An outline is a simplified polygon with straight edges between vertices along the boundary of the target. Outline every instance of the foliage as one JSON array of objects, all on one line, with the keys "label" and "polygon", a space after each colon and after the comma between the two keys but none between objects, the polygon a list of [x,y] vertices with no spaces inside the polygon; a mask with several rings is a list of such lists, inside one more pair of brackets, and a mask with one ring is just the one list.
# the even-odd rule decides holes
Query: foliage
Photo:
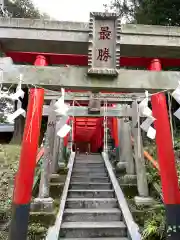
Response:
[{"label": "foliage", "polygon": [[166,229],[165,222],[165,211],[164,206],[163,204],[159,204],[152,209],[154,210],[148,211],[148,213],[146,216],[143,233],[142,234],[143,236],[143,240],[151,240],[156,239],[160,240],[165,239],[165,233]]},{"label": "foliage", "polygon": [[128,22],[134,22],[140,24],[164,25],[168,26],[171,25],[175,26],[173,25],[179,26],[180,24],[180,14],[179,16],[180,8],[180,1],[174,0],[160,0],[162,1],[154,0],[112,0],[110,6],[111,9],[114,9],[120,14],[121,18],[125,17]]},{"label": "foliage", "polygon": [[133,21],[134,17],[135,7],[137,3],[136,2],[138,1],[134,0],[111,0],[110,6],[105,5],[105,7],[107,10],[109,6],[109,9],[114,11],[118,13],[121,19],[126,19],[126,21],[131,22]]},{"label": "foliage", "polygon": [[[1,194],[0,211],[2,206],[1,204],[3,204],[3,209],[5,210],[12,205],[9,205],[9,201],[11,201],[12,195],[12,191],[13,182],[14,174],[16,173],[18,166],[20,150],[20,146],[10,145],[0,145],[0,190],[4,189],[5,193],[4,196],[1,191]],[[10,191],[11,191],[11,192],[7,192]]]},{"label": "foliage", "polygon": [[[165,218],[165,211],[164,206],[165,205],[161,204],[159,206],[151,211],[148,211],[148,215],[145,218],[145,223],[143,229],[143,239],[146,240],[161,239],[165,239],[165,232],[166,228],[165,223],[166,223]],[[156,169],[153,168],[151,164],[147,164],[147,168],[148,176],[150,183],[157,183],[158,185],[162,184],[160,182],[160,177]],[[145,145],[145,149],[156,159],[157,159],[156,154],[156,147],[154,142],[150,141],[146,141],[144,143]],[[175,153],[179,152],[180,150],[180,137],[179,132],[178,130],[174,136],[174,149]],[[179,159],[176,159],[176,165],[179,182],[180,184],[180,163]]]},{"label": "foliage", "polygon": [[37,9],[34,6],[31,0],[5,0],[5,4],[6,8],[11,15],[11,17],[16,18],[40,18],[41,16],[41,15]]},{"label": "foliage", "polygon": [[9,114],[13,112],[14,108],[13,104],[11,103],[13,102],[8,99],[1,98],[0,101],[0,123],[7,123],[7,114]]},{"label": "foliage", "polygon": [[[47,14],[40,14],[40,13],[34,6],[31,0],[5,0],[4,3],[6,9],[10,14],[11,17],[16,18],[31,18],[35,19],[40,18],[44,18],[48,19],[49,17],[48,18]],[[9,101],[6,99],[2,99],[1,97],[0,102],[0,123],[2,123],[6,122],[6,117],[7,113],[9,113],[13,111],[14,105]],[[3,53],[0,54],[3,55]]]},{"label": "foliage", "polygon": [[0,215],[1,223],[0,239],[5,240],[7,239],[7,235],[8,229],[7,230],[9,219],[10,221],[11,213],[11,205],[13,192],[14,178],[16,172],[18,167],[19,158],[20,150],[20,146],[10,145],[0,145],[0,197]]}]

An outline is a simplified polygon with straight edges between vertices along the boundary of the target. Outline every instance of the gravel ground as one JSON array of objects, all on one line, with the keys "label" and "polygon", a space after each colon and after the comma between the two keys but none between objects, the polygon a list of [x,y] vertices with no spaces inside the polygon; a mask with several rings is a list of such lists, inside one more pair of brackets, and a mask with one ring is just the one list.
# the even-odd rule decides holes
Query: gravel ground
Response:
[{"label": "gravel ground", "polygon": [[7,230],[8,223],[10,219],[11,213],[11,205],[13,192],[14,182],[14,177],[18,167],[20,150],[20,146],[12,145],[8,144],[10,145],[0,145],[0,240],[5,240],[7,239],[8,229]]}]

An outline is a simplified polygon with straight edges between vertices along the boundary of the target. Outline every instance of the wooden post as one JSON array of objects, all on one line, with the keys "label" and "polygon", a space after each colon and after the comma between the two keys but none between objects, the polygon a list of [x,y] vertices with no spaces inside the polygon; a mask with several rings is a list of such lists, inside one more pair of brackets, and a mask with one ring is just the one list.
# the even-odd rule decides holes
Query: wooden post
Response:
[{"label": "wooden post", "polygon": [[44,97],[44,89],[31,89],[30,91],[28,107],[27,111],[26,120],[23,138],[21,150],[19,168],[16,177],[14,191],[13,200],[12,217],[10,231],[9,236],[9,240],[18,240],[16,239],[26,240],[27,238],[28,223],[30,207],[30,203],[32,195],[32,190],[34,175],[36,164],[36,159],[38,148],[38,144],[40,132],[41,124],[42,112]]},{"label": "wooden post", "polygon": [[112,121],[113,135],[115,148],[116,160],[119,159],[119,144],[118,129],[118,119],[114,117],[113,116]]},{"label": "wooden post", "polygon": [[124,124],[124,120],[122,117],[119,121],[119,132],[120,148],[120,154],[119,159],[120,157],[119,161],[125,163],[126,158],[125,154],[126,155],[124,143],[124,139],[125,131]]}]

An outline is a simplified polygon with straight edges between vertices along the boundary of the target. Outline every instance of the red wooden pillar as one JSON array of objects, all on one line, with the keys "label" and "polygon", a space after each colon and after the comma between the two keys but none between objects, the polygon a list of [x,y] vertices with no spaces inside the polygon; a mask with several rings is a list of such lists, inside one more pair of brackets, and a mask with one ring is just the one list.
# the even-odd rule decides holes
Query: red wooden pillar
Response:
[{"label": "red wooden pillar", "polygon": [[[30,203],[32,195],[32,190],[34,177],[34,173],[36,165],[36,160],[38,148],[39,138],[41,126],[42,113],[44,98],[44,89],[31,89],[30,92],[27,113],[25,126],[22,144],[21,149],[19,168],[15,178],[13,198],[12,217],[10,230],[9,235],[9,240],[18,240],[16,239],[26,240],[27,238],[28,223],[30,207]],[[34,65],[39,66],[43,66],[47,65],[46,60],[44,56],[38,55],[34,64]]]},{"label": "red wooden pillar", "polygon": [[[180,239],[180,204],[179,206],[180,201],[180,197],[179,190],[177,173],[175,163],[175,158],[174,153],[171,133],[166,101],[165,93],[160,93],[152,96],[151,100],[152,102],[152,107],[153,115],[156,119],[154,124],[156,129],[156,139],[158,158],[159,163],[160,173],[162,188],[163,198],[166,210],[167,223],[168,233],[168,239],[173,240]],[[161,71],[161,64],[158,59],[154,59],[150,65],[149,70],[154,71]],[[173,231],[175,225],[176,227],[176,231]]]},{"label": "red wooden pillar", "polygon": [[113,117],[113,121],[112,119],[113,123],[113,127],[112,125],[113,129],[113,136],[114,140],[115,150],[116,158],[118,158],[119,154],[119,145],[118,130],[118,121],[116,117]]},{"label": "red wooden pillar", "polygon": [[117,118],[115,117],[113,117],[113,135],[116,149],[117,148],[119,148],[119,144],[118,131],[118,125]]},{"label": "red wooden pillar", "polygon": [[28,223],[30,207],[30,203],[32,194],[32,190],[34,175],[36,164],[36,159],[38,148],[38,144],[41,126],[42,110],[44,98],[44,89],[31,89],[30,93],[28,106],[25,127],[21,150],[19,168],[17,173],[16,178],[14,189],[13,202],[13,208],[11,224],[9,238],[9,240],[18,240],[16,239],[26,240],[27,237]]}]

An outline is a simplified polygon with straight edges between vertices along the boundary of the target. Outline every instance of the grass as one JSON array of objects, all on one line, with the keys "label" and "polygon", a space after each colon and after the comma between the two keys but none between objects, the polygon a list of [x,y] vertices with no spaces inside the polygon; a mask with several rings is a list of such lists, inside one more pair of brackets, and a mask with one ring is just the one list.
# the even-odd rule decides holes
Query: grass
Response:
[{"label": "grass", "polygon": [[20,146],[12,145],[0,145],[0,190],[1,194],[0,203],[0,213],[2,210],[5,211],[11,207],[11,202],[13,193],[14,179],[15,174],[18,168],[19,159],[20,151]]},{"label": "grass", "polygon": [[[166,228],[165,209],[163,203],[161,203],[158,208],[154,208],[146,218],[145,216],[145,221],[143,229],[143,239],[146,240],[153,240],[155,239],[162,240],[166,239]],[[157,183],[161,188],[161,183],[159,174],[156,169],[154,169],[150,163],[147,163],[147,172],[150,184]],[[179,184],[180,182],[180,161],[178,160],[180,156],[180,140],[179,136],[180,134],[179,133],[175,135],[175,141],[174,150],[176,158],[176,166],[178,178]],[[158,160],[157,155],[157,150],[156,145],[154,141],[149,141],[145,142],[145,150],[147,150],[154,159]]]},{"label": "grass", "polygon": [[[21,146],[8,144],[3,144],[5,145],[0,145],[0,240],[7,240],[8,238],[8,226],[11,219],[11,210],[12,200],[14,185],[14,178],[16,173],[18,169],[19,164],[20,152]],[[28,231],[28,235],[27,239],[32,240],[39,239],[43,239],[46,234],[48,228],[46,223],[40,221],[36,222],[31,221],[33,222],[29,222]],[[57,214],[59,207],[59,198],[54,200],[54,209]],[[61,170],[60,174],[62,175],[66,175],[67,174],[67,170],[66,168],[62,170]],[[35,195],[33,195],[34,197],[38,194],[34,192]]]},{"label": "grass", "polygon": [[[6,228],[6,223],[10,221],[11,215],[11,206],[13,193],[14,183],[14,177],[16,172],[17,172],[19,160],[20,152],[20,146],[16,145],[0,145],[0,217],[1,221],[0,226],[3,230],[4,229]],[[7,238],[7,230],[6,232],[5,230],[0,232],[0,240],[6,240]],[[2,226],[1,226],[1,222],[2,224]]]}]

